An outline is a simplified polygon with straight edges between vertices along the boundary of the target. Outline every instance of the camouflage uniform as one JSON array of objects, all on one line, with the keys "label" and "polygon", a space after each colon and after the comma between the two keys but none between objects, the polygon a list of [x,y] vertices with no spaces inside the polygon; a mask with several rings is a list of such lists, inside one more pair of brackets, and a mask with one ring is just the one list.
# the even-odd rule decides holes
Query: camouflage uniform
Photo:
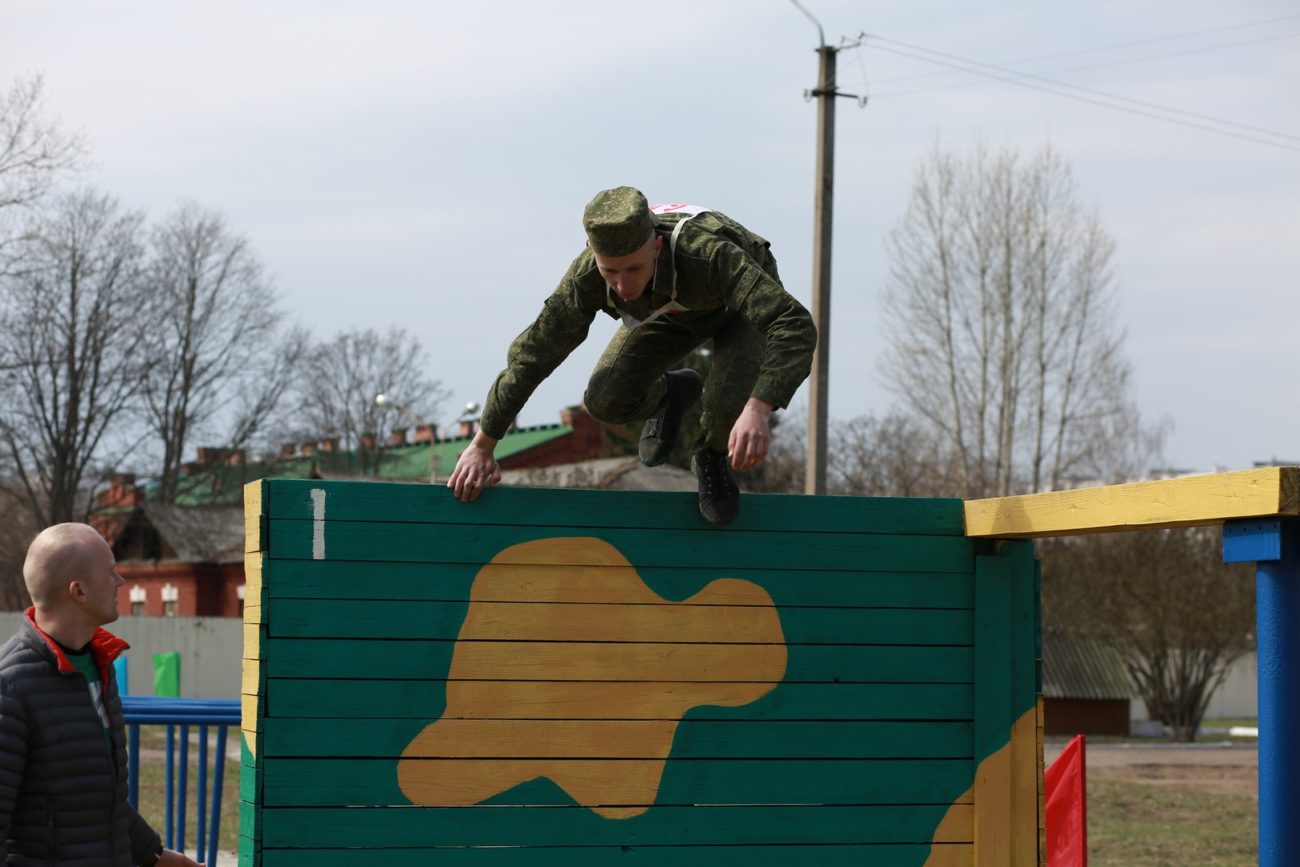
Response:
[{"label": "camouflage uniform", "polygon": [[[644,229],[619,227],[618,232],[653,231],[664,240],[651,282],[639,298],[627,302],[611,290],[597,268],[591,249],[584,250],[573,262],[535,321],[516,338],[508,351],[508,365],[490,387],[480,425],[487,435],[500,439],[537,386],[585,339],[597,312],[625,321],[602,355],[590,379],[584,401],[594,418],[613,424],[650,417],[667,395],[663,375],[705,340],[714,340],[713,363],[702,398],[703,445],[725,454],[731,429],[750,395],[784,408],[808,374],[816,341],[815,327],[806,309],[783,289],[768,242],[717,211],[705,211],[690,219],[678,232],[675,255],[669,240],[683,215],[666,213]],[[625,255],[643,246],[648,234],[630,234],[620,243],[598,251],[603,255]],[[685,310],[654,314],[674,301]],[[589,237],[599,239],[586,219]]]}]

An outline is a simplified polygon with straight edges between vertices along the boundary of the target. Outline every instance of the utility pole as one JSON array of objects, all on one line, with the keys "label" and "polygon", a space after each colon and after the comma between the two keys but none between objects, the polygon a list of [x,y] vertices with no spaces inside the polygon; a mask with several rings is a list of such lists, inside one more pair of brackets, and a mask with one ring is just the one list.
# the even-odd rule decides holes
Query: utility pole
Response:
[{"label": "utility pole", "polygon": [[819,48],[819,86],[811,93],[818,99],[817,156],[814,208],[813,282],[812,315],[819,336],[810,379],[810,397],[805,478],[805,494],[822,494],[826,492],[831,270],[834,161],[834,129],[837,48],[823,44]]},{"label": "utility pole", "polygon": [[860,40],[851,44],[838,46],[826,46],[821,25],[797,0],[791,0],[817,26],[819,33],[819,78],[816,90],[805,91],[805,98],[817,97],[818,103],[817,152],[814,211],[813,291],[812,315],[818,334],[818,345],[815,352],[810,380],[810,397],[805,478],[805,494],[822,494],[826,493],[827,459],[830,307],[834,165],[835,98],[839,96],[854,98],[863,107],[867,98],[838,92],[836,80],[837,53],[842,48],[854,48],[861,44]]}]

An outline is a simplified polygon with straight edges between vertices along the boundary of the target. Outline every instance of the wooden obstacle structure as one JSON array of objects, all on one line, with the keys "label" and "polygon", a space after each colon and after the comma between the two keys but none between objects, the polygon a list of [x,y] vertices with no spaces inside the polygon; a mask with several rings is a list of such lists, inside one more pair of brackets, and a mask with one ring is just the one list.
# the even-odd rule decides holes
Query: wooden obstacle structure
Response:
[{"label": "wooden obstacle structure", "polygon": [[1223,523],[1226,558],[1260,563],[1261,865],[1300,864],[1295,827],[1300,748],[1286,743],[1300,691],[1300,469],[1276,469],[985,501],[746,496],[744,513],[730,529],[702,525],[692,495],[496,488],[469,505],[431,486],[277,480],[248,485],[240,864],[249,867],[412,865],[790,864],[1029,865],[1042,863],[1039,576],[1028,538]]},{"label": "wooden obstacle structure", "polygon": [[1039,861],[1041,775],[1037,575],[1030,542],[996,543],[964,537],[961,501],[747,496],[742,517],[726,530],[702,524],[692,495],[496,488],[469,505],[432,486],[269,480],[246,489],[248,532],[240,863],[250,867],[408,865],[787,864],[804,857],[822,864],[922,865],[1031,864]]}]

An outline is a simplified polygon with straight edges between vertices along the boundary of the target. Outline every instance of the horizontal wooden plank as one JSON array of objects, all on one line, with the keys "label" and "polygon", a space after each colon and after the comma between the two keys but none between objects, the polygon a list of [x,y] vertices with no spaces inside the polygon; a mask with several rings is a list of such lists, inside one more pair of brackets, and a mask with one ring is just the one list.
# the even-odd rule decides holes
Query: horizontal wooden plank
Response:
[{"label": "horizontal wooden plank", "polygon": [[[777,605],[908,608],[971,608],[973,596],[972,572],[919,572],[811,571],[750,568],[728,570],[727,576],[754,583],[763,588]],[[333,560],[281,560],[268,563],[272,579],[266,583],[269,598],[372,599],[467,602],[481,563],[386,563]],[[645,596],[619,575],[631,567],[536,566],[530,582],[536,587],[586,571],[598,569],[608,580],[579,583],[569,580],[565,601],[587,603],[638,603]],[[718,576],[693,567],[671,568],[637,566],[634,573],[654,593],[666,602],[705,605],[726,605],[744,601],[741,593],[720,592],[701,599],[690,599]],[[476,598],[485,601],[519,601],[493,589],[477,588]]]},{"label": "horizontal wooden plank", "polygon": [[[587,550],[595,538],[615,547],[633,566],[690,567],[703,569],[756,568],[850,571],[961,572],[973,569],[971,541],[958,536],[921,536],[812,532],[789,534],[732,530],[722,533],[701,529],[589,528],[582,536],[563,526],[486,526],[439,524],[339,522],[326,521],[319,527],[311,520],[271,519],[269,531],[270,559],[315,559],[382,562],[487,563],[507,549],[527,541],[564,540],[567,546],[539,546],[534,550],[546,552],[546,559],[515,561],[539,565],[591,563]],[[316,531],[323,532],[323,557],[312,557]],[[596,564],[606,565],[603,556]]]},{"label": "horizontal wooden plank", "polygon": [[[975,767],[970,759],[904,760],[677,760],[659,761],[550,759],[531,763],[493,759],[452,761],[417,759],[403,761],[404,778],[414,782],[406,794],[398,789],[398,763],[387,759],[294,759],[266,757],[260,770],[264,807],[390,806],[437,798],[424,806],[461,806],[480,802],[498,807],[574,804],[573,790],[593,792],[588,805],[628,811],[647,806],[738,805],[814,805],[927,804],[946,808],[970,787]],[[545,845],[543,839],[508,838],[503,815],[465,813],[454,823],[463,829],[478,821],[494,826],[493,836],[454,839],[429,833],[441,843],[468,845]],[[620,782],[647,777],[658,782],[657,793],[651,801],[629,798]],[[538,809],[539,823],[556,830],[565,813]],[[608,819],[573,811],[583,824],[597,826]],[[273,822],[263,816],[263,840],[268,839]],[[472,773],[460,773],[451,766],[472,762]],[[559,836],[549,843],[556,846],[581,838]],[[638,841],[665,843],[662,833]],[[939,812],[923,839],[929,838],[943,813]],[[676,843],[700,842],[683,836]],[[464,781],[463,787],[447,780]]]},{"label": "horizontal wooden plank", "polygon": [[[769,624],[755,606],[711,606],[694,617],[676,606],[551,603],[518,603],[474,602],[481,616],[473,637],[484,641],[658,642],[749,644],[768,641]],[[427,602],[320,600],[274,600],[268,607],[268,638],[379,638],[454,639],[460,636],[469,605]],[[805,607],[778,609],[785,644],[851,644],[970,645],[973,637],[971,611],[940,609],[853,609]]]},{"label": "horizontal wooden plank", "polygon": [[[488,490],[475,503],[459,503],[444,486],[360,482],[274,479],[267,481],[266,510],[272,518],[313,519],[312,489],[325,491],[325,519],[332,521],[361,521],[482,524],[525,526],[556,522],[568,527],[615,526],[666,529],[685,527],[711,531],[700,519],[695,494],[684,493],[499,487]],[[962,502],[956,499],[882,498],[745,494],[740,516],[728,531],[798,532],[803,531],[938,535],[962,535]]]},{"label": "horizontal wooden plank", "polygon": [[[492,680],[625,680],[628,671],[637,671],[639,680],[691,680],[710,681],[720,679],[716,668],[697,664],[724,645],[713,644],[514,642],[475,642],[475,657],[489,661]],[[971,682],[974,650],[969,646],[791,645],[781,670],[747,669],[753,679],[792,682],[833,682],[954,683]],[[357,679],[435,679],[448,672],[456,641],[446,640],[324,639],[276,639],[268,641],[264,665],[268,677],[323,677]],[[692,667],[675,664],[679,657],[696,662]],[[469,677],[462,667],[455,679]]]},{"label": "horizontal wooden plank", "polygon": [[[633,821],[609,822],[580,809],[479,808],[357,809],[267,809],[263,846],[326,848],[337,846],[384,847],[428,846],[431,840],[443,845],[557,846],[579,842],[589,845],[711,845],[715,846],[850,843],[928,843],[948,808],[943,806],[888,806],[788,807],[735,807],[731,806],[657,807]],[[971,843],[970,807],[954,807],[956,819],[941,842]]]},{"label": "horizontal wooden plank", "polygon": [[788,867],[793,863],[886,867],[973,867],[973,844],[854,844],[822,845],[785,846],[682,846],[666,847],[640,846],[527,848],[523,847],[363,849],[263,849],[261,867],[486,867],[602,867],[624,863],[653,865],[670,864],[674,867],[719,867],[733,864],[748,867]]},{"label": "horizontal wooden plank", "polygon": [[1300,515],[1300,467],[1271,467],[1206,475],[970,501],[964,505],[966,532],[969,537],[1023,538],[1217,524],[1230,519]]},{"label": "horizontal wooden plank", "polygon": [[[796,722],[682,720],[672,736],[672,758],[970,758],[972,754],[972,724],[968,722],[850,722],[804,721]],[[588,731],[580,750],[567,735],[574,723],[558,720],[447,720],[438,723],[447,734],[448,750],[433,757],[454,758],[550,757],[555,758],[651,758],[643,745],[655,735],[645,730],[663,724],[636,720],[586,721],[581,724]],[[280,758],[398,758],[428,723],[422,719],[333,719],[295,718],[273,720],[264,736],[264,750]]]},{"label": "horizontal wooden plank", "polygon": [[[835,720],[968,720],[972,718],[972,687],[968,684],[815,684],[781,683],[761,699],[737,708],[699,706],[690,712],[690,719]],[[265,725],[272,717],[438,719],[444,715],[447,685],[439,681],[388,681],[293,679],[274,678],[267,681]],[[519,682],[479,681],[456,683],[458,705],[468,708],[504,707],[495,717],[513,719],[637,719],[646,700],[646,684],[589,682]],[[654,696],[679,695],[686,701],[709,694],[710,684],[662,683],[651,685]],[[466,714],[452,713],[450,718],[465,718]]]},{"label": "horizontal wooden plank", "polygon": [[[452,759],[403,759],[399,766],[390,759],[267,759],[261,769],[264,807],[405,805],[409,800],[423,806],[460,807],[486,803],[499,806],[536,806],[536,794],[523,785],[544,777],[565,793],[561,802],[593,807],[609,819],[635,815],[654,805],[862,805],[868,803],[922,803],[945,806],[966,789],[953,788],[964,781],[968,786],[976,766],[968,759],[667,759]],[[394,768],[402,781],[402,796],[394,796]]]}]

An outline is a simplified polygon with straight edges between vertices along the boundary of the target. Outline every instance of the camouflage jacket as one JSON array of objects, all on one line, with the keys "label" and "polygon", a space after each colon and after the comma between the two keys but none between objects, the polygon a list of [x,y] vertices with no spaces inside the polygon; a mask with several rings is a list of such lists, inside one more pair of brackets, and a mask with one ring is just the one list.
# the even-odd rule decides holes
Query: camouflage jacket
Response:
[{"label": "camouflage jacket", "polygon": [[767,242],[718,212],[707,211],[691,219],[679,234],[674,257],[668,240],[680,216],[675,214],[660,215],[656,231],[664,240],[651,286],[638,299],[628,302],[609,291],[590,251],[585,249],[573,262],[535,321],[514,340],[507,354],[507,366],[491,385],[480,424],[485,434],[500,439],[536,388],[585,338],[597,313],[602,312],[616,319],[628,314],[639,320],[671,301],[675,281],[677,301],[687,309],[672,316],[675,323],[697,331],[704,340],[734,312],[743,316],[767,339],[753,396],[784,408],[809,373],[817,338],[814,324],[806,309],[782,287]]}]

